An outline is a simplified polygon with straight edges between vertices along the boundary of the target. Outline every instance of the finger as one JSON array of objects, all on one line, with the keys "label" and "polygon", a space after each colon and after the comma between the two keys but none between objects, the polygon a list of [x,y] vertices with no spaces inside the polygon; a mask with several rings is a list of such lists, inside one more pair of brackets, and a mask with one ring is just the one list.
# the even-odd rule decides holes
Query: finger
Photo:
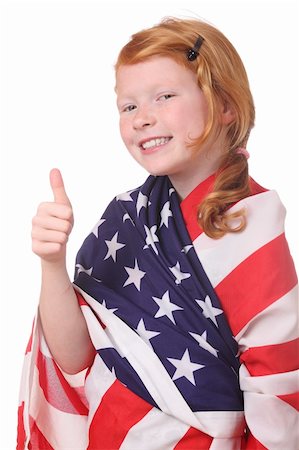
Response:
[{"label": "finger", "polygon": [[38,207],[36,216],[39,217],[45,217],[43,218],[51,217],[55,217],[61,220],[66,220],[70,222],[71,223],[73,223],[73,215],[72,208],[70,204],[66,205],[53,202],[42,202]]},{"label": "finger", "polygon": [[72,229],[72,224],[69,220],[59,219],[55,218],[57,217],[41,216],[34,216],[32,220],[32,227],[33,229],[37,228],[45,230],[49,230],[58,231],[65,233],[69,235]]},{"label": "finger", "polygon": [[65,245],[67,243],[68,239],[68,235],[65,233],[53,230],[46,230],[38,228],[34,228],[31,233],[33,241],[37,241],[41,243],[45,242],[52,243],[56,243],[61,245]]},{"label": "finger", "polygon": [[62,176],[59,170],[57,169],[52,169],[50,173],[50,182],[52,190],[54,197],[54,201],[61,204],[69,205],[71,204],[69,199],[66,193]]}]

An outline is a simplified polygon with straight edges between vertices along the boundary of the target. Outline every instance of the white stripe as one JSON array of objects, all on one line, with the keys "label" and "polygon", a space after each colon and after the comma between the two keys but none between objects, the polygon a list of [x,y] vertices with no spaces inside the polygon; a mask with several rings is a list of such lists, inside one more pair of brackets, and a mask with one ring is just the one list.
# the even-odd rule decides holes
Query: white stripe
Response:
[{"label": "white stripe", "polygon": [[89,412],[88,421],[89,425],[90,425],[103,397],[110,387],[112,386],[116,379],[114,375],[110,371],[99,356],[96,355],[94,362],[88,375],[86,379],[85,388],[85,393],[88,400],[89,406]]},{"label": "white stripe", "polygon": [[[172,449],[181,440],[188,430],[188,426],[175,418],[167,415],[160,411],[154,408],[137,424],[131,428],[121,446],[121,450],[156,450],[165,450]],[[195,414],[204,425],[210,428],[215,435],[220,434],[223,436],[227,435],[229,437],[214,438],[212,448],[222,450],[235,450],[240,448],[241,440],[240,436],[244,434],[245,422],[243,412],[196,412]]]},{"label": "white stripe", "polygon": [[84,387],[85,381],[86,373],[88,369],[84,369],[84,370],[78,373],[74,374],[68,374],[65,372],[60,368],[60,370],[66,380],[71,387],[75,388],[79,388]]},{"label": "white stripe", "polygon": [[244,414],[243,411],[208,411],[204,412],[196,412],[194,413],[203,425],[210,430],[212,434],[209,435],[222,439],[225,439],[233,437],[239,437],[243,435],[245,426]]},{"label": "white stripe", "polygon": [[29,412],[30,406],[31,394],[33,387],[35,368],[35,361],[36,361],[39,348],[39,342],[40,340],[39,335],[41,327],[39,317],[36,313],[31,339],[31,350],[28,354],[25,364],[25,374],[22,374],[22,385],[24,382],[24,388],[23,392],[24,396],[24,400],[23,423],[25,432],[26,440],[25,438],[24,448],[27,449],[30,442],[30,421]]},{"label": "white stripe", "polygon": [[[102,328],[102,327],[94,313],[89,306],[83,305],[81,309],[84,315],[88,328],[90,336],[94,346],[96,350],[107,348],[114,348],[113,344],[107,335],[106,330]],[[86,294],[80,290],[81,295]],[[78,286],[73,286],[78,290]]]},{"label": "white stripe", "polygon": [[245,414],[246,420],[255,437],[268,449],[273,450],[298,450],[299,434],[299,415],[295,408],[275,396],[262,394],[255,392],[244,392]]},{"label": "white stripe", "polygon": [[172,450],[178,442],[186,433],[190,427],[175,418],[164,413],[156,408],[153,408],[144,418],[130,429],[126,437],[120,447],[120,450]]},{"label": "white stripe", "polygon": [[27,399],[27,395],[28,389],[26,381],[27,376],[31,362],[31,351],[26,353],[23,361],[23,365],[22,369],[20,386],[19,395],[19,406]]},{"label": "white stripe", "polygon": [[261,346],[280,344],[286,342],[296,339],[299,335],[298,322],[298,285],[288,293],[262,311],[247,323],[241,331],[237,334],[235,338],[239,345],[240,350],[243,352],[249,348]]},{"label": "white stripe", "polygon": [[242,438],[240,437],[238,438],[226,439],[214,438],[210,447],[209,446],[209,450],[241,450]]},{"label": "white stripe", "polygon": [[202,233],[193,243],[199,259],[211,282],[214,287],[218,285],[230,272],[249,256],[264,245],[283,233],[284,229],[285,209],[280,200],[278,194],[274,191],[269,191],[264,193],[252,196],[242,200],[231,208],[230,212],[236,211],[244,207],[247,212],[248,223],[244,231],[237,233],[228,233],[220,239],[213,239]]},{"label": "white stripe", "polygon": [[42,333],[41,332],[40,339],[39,348],[41,353],[46,357],[48,358],[52,358],[52,356],[49,349],[45,339]]},{"label": "white stripe", "polygon": [[[184,399],[159,359],[153,351],[135,332],[116,316],[87,294],[76,286],[86,300],[95,312],[105,324],[113,339],[113,347],[120,351],[128,360],[141,379],[151,395],[162,411],[177,418],[188,426],[192,426],[212,436],[223,437],[227,438],[235,434],[237,429],[242,428],[243,422],[243,413],[232,413],[233,417],[239,420],[221,420],[224,415],[218,415],[218,421],[217,426],[214,426],[214,421],[204,420],[208,416],[192,412],[189,406]],[[112,346],[110,342],[108,347]]]},{"label": "white stripe", "polygon": [[299,392],[299,370],[262,376],[250,376],[248,371],[244,364],[242,364],[239,371],[240,375],[240,387],[243,392],[254,392],[259,394],[276,395],[286,395],[295,393]]},{"label": "white stripe", "polygon": [[61,411],[55,408],[47,401],[39,384],[39,378],[38,369],[35,367],[31,398],[31,402],[29,408],[29,412],[36,422],[38,427],[52,447],[56,450],[64,450],[68,449],[85,450],[87,446],[87,417],[82,415],[67,413]]}]

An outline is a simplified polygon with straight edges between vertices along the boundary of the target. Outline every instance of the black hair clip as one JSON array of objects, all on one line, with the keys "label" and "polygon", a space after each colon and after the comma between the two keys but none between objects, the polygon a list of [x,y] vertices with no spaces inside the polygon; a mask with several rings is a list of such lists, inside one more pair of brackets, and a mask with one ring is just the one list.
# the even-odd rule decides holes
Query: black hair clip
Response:
[{"label": "black hair clip", "polygon": [[187,50],[187,59],[190,61],[194,61],[197,57],[199,54],[199,50],[204,40],[201,36],[199,36],[196,41],[193,47]]}]

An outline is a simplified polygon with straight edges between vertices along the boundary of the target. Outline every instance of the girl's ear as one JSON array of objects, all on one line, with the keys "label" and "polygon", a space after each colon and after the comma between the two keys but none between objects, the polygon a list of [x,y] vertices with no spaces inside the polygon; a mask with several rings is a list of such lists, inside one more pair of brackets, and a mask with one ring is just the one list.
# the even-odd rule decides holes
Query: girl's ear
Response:
[{"label": "girl's ear", "polygon": [[220,120],[221,124],[226,125],[230,124],[234,120],[236,116],[235,112],[232,108],[229,103],[225,102],[221,105],[220,110]]}]

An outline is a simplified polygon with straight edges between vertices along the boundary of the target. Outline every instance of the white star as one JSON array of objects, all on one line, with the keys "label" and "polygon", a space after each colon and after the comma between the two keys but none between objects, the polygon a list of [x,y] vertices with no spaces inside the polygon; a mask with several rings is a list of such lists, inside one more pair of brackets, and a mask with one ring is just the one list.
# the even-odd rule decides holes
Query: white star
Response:
[{"label": "white star", "polygon": [[186,247],[185,245],[181,251],[182,252],[186,254],[190,251],[189,250],[194,246],[192,245],[187,245]]},{"label": "white star", "polygon": [[76,266],[74,267],[78,268],[77,275],[77,276],[82,272],[83,272],[90,276],[92,272],[93,268],[94,267],[91,267],[88,269],[84,267],[84,266],[80,264],[76,264]]},{"label": "white star", "polygon": [[180,284],[182,281],[183,280],[188,278],[191,276],[190,273],[184,273],[181,271],[179,262],[176,262],[178,263],[174,266],[169,268],[175,277],[176,278],[175,282],[176,284]]},{"label": "white star", "polygon": [[97,279],[93,277],[93,280],[99,283],[103,282],[101,281],[103,280]]},{"label": "white star", "polygon": [[106,305],[106,301],[104,298],[103,301],[102,305],[108,310],[113,313],[119,309],[117,308],[108,308],[107,303]]},{"label": "white star", "polygon": [[98,239],[98,229],[102,224],[103,223],[104,223],[106,219],[100,219],[98,223],[96,224],[92,230],[92,232]]},{"label": "white star", "polygon": [[168,219],[173,216],[172,212],[170,209],[170,203],[168,200],[164,205],[161,211],[161,220],[160,229],[163,225],[164,224],[168,229]]},{"label": "white star", "polygon": [[125,192],[120,194],[116,196],[116,200],[119,201],[133,201],[132,196],[131,198],[131,193],[134,191],[128,191],[130,192]]},{"label": "white star", "polygon": [[208,351],[215,356],[218,357],[218,351],[207,342],[207,331],[204,331],[201,335],[199,334],[194,333],[190,332],[189,334],[198,342],[201,347]]},{"label": "white star", "polygon": [[199,364],[191,362],[189,353],[188,349],[186,349],[181,359],[167,358],[176,368],[176,370],[172,378],[174,380],[184,377],[188,379],[194,386],[196,385],[194,377],[194,372],[206,366]]},{"label": "white star", "polygon": [[105,260],[109,258],[111,256],[115,263],[116,261],[116,253],[117,251],[125,246],[125,244],[117,242],[118,232],[116,232],[112,239],[109,241],[110,240],[105,240],[106,246],[107,244],[108,249],[107,253],[104,259]]},{"label": "white star", "polygon": [[140,211],[142,208],[147,206],[148,198],[148,197],[144,195],[140,192],[139,192],[137,200],[136,208],[137,210],[137,216],[139,216]]},{"label": "white star", "polygon": [[204,316],[207,318],[211,319],[216,326],[218,327],[217,321],[216,320],[216,316],[217,316],[223,313],[223,311],[221,309],[217,308],[212,305],[210,297],[207,295],[204,301],[200,300],[196,300],[196,301],[201,308],[202,308]]},{"label": "white star", "polygon": [[174,188],[170,188],[169,191],[169,196],[170,198],[171,194],[175,192],[175,189]]},{"label": "white star", "polygon": [[139,334],[148,345],[151,346],[150,338],[151,339],[160,334],[160,332],[156,332],[149,330],[146,329],[145,326],[143,319],[141,319],[138,324],[137,329],[138,334]]},{"label": "white star", "polygon": [[128,267],[124,267],[128,274],[129,275],[126,281],[123,286],[127,286],[133,283],[139,292],[140,290],[141,279],[145,276],[146,272],[141,271],[139,268],[137,261],[137,259],[135,259],[135,267],[133,268]]},{"label": "white star", "polygon": [[142,249],[149,248],[149,246],[152,246],[152,248],[158,256],[158,251],[156,247],[155,242],[159,242],[159,240],[156,234],[155,234],[157,230],[157,226],[155,225],[150,228],[150,230],[145,224],[144,226],[146,233],[146,245]]},{"label": "white star", "polygon": [[123,216],[123,223],[127,220],[131,221],[131,222],[135,227],[135,225],[132,219],[129,214],[130,213],[125,213]]},{"label": "white star", "polygon": [[173,316],[173,312],[179,310],[183,310],[183,308],[182,308],[177,305],[173,303],[171,303],[169,295],[169,291],[168,290],[163,294],[162,298],[152,297],[154,301],[158,304],[159,308],[157,312],[154,317],[157,318],[165,316],[167,316],[175,325],[175,321]]}]

